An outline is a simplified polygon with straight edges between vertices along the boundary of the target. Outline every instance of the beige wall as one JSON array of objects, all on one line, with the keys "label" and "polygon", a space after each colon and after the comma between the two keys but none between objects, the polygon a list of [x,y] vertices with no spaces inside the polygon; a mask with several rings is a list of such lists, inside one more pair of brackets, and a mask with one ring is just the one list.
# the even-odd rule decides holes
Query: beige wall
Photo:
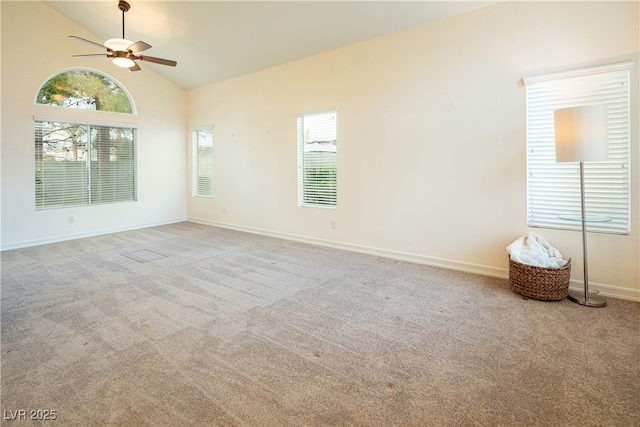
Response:
[{"label": "beige wall", "polygon": [[[188,215],[191,220],[482,273],[506,277],[507,258],[505,246],[528,231],[526,220],[525,90],[521,78],[529,75],[628,60],[638,61],[639,19],[638,2],[509,2],[221,83],[188,92],[189,126],[214,125],[215,160],[214,199],[188,198]],[[296,159],[296,114],[335,106],[338,113],[338,210],[297,208]],[[638,183],[638,65],[632,70],[632,234],[628,236],[590,235],[590,285],[608,295],[640,299],[640,255]],[[581,279],[582,247],[580,233],[534,229],[574,261],[573,280]]]},{"label": "beige wall", "polygon": [[[7,249],[182,220],[186,219],[186,151],[185,144],[186,114],[186,92],[158,75],[143,64],[143,70],[135,73],[117,67],[105,58],[87,59],[73,59],[71,54],[92,52],[91,47],[69,38],[71,34],[94,40],[101,40],[40,2],[1,2],[0,4],[2,16],[2,207],[2,249]],[[133,124],[138,126],[137,156],[138,202],[35,211],[34,168],[34,115]],[[37,91],[46,80],[61,71],[72,67],[86,67],[106,73],[121,83],[131,95],[137,108],[137,116],[100,112],[85,112],[34,104]],[[69,225],[69,216],[74,216],[74,223]]]}]

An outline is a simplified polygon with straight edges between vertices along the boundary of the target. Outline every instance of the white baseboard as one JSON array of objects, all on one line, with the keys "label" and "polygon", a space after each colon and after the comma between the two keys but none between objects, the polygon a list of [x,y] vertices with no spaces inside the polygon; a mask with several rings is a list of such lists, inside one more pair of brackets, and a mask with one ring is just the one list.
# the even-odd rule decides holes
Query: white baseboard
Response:
[{"label": "white baseboard", "polygon": [[146,223],[94,230],[82,233],[76,233],[56,236],[44,239],[40,239],[20,242],[1,246],[0,251],[10,250],[36,246],[47,244],[60,242],[114,233],[139,229],[170,224],[187,221],[187,218],[183,217],[169,220]]},{"label": "white baseboard", "polygon": [[[351,244],[347,243],[314,238],[298,235],[278,232],[209,220],[189,217],[187,220],[191,222],[273,237],[356,252],[420,264],[494,277],[508,279],[509,275],[508,268],[500,268],[452,260],[372,247]],[[640,302],[640,290],[636,290],[597,283],[590,283],[590,289],[598,292],[603,296]],[[578,290],[582,289],[582,281],[572,281],[569,288]]]},{"label": "white baseboard", "polygon": [[[0,251],[16,249],[114,233],[170,224],[187,221],[250,233],[334,248],[420,264],[494,277],[508,279],[508,269],[482,265],[385,249],[322,239],[243,226],[198,218],[188,217],[169,220],[96,230],[90,232],[65,235],[48,238],[22,242],[1,246]],[[590,282],[590,290],[598,291],[602,296],[640,302],[640,290],[620,287],[599,283]],[[578,291],[584,289],[581,281],[571,280],[570,288]]]},{"label": "white baseboard", "polygon": [[[615,298],[640,302],[640,290],[625,288],[589,281],[589,291],[597,291],[599,295],[607,297]],[[576,291],[584,291],[584,286],[583,281],[571,280],[569,288]]]},{"label": "white baseboard", "polygon": [[488,266],[416,254],[379,248],[321,239],[286,233],[277,232],[232,224],[200,219],[201,218],[187,218],[192,222],[256,234],[296,241],[366,254],[431,266],[501,278],[508,278],[508,269]]}]

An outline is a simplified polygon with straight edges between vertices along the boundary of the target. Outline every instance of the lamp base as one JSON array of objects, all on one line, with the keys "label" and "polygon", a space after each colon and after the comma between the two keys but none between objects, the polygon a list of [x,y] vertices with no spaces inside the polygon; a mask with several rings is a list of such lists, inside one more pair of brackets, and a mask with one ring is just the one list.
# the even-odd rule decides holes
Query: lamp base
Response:
[{"label": "lamp base", "polygon": [[576,303],[587,306],[594,307],[605,307],[607,304],[606,299],[594,293],[589,293],[588,297],[589,298],[585,299],[585,291],[578,291],[570,290],[568,294],[568,299]]}]

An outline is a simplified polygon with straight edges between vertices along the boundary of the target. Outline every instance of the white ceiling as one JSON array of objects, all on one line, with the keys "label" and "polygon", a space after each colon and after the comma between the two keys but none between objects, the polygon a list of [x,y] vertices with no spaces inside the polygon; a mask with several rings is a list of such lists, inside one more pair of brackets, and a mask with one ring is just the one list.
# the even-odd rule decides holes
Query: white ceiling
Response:
[{"label": "white ceiling", "polygon": [[[147,66],[185,89],[191,89],[286,63],[331,50],[490,5],[497,1],[176,1],[128,0],[132,8],[125,15],[126,38],[133,41],[142,40],[154,46],[144,54],[178,61],[176,68],[141,62],[142,73]],[[98,39],[89,37],[85,34],[73,34],[102,44],[107,39],[121,37],[121,16],[117,0],[105,1],[44,1],[51,7],[96,35]],[[77,47],[68,54],[100,53],[100,49],[76,41]],[[96,61],[107,60],[97,57]]]}]

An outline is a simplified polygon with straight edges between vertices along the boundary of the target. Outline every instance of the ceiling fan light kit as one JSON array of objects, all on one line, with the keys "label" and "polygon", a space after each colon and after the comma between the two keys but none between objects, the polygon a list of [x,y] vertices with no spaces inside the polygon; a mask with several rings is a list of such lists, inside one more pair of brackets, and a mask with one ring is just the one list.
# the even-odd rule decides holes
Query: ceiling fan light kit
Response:
[{"label": "ceiling fan light kit", "polygon": [[114,64],[120,67],[128,68],[132,71],[137,71],[141,69],[135,61],[138,60],[156,63],[169,66],[177,66],[176,61],[148,56],[138,55],[139,53],[153,47],[144,41],[132,42],[125,38],[125,19],[124,14],[130,9],[130,5],[124,0],[118,1],[118,7],[122,14],[122,38],[113,38],[109,39],[102,44],[95,42],[76,36],[68,36],[83,42],[102,48],[106,48],[107,54],[95,54],[73,55],[73,57],[86,57],[105,56],[111,59]]},{"label": "ceiling fan light kit", "polygon": [[117,51],[126,51],[129,46],[133,44],[133,42],[129,41],[130,40],[115,38],[111,38],[104,42],[104,46],[112,50]]},{"label": "ceiling fan light kit", "polygon": [[128,68],[134,67],[136,64],[131,58],[130,59],[126,53],[127,52],[118,51],[114,51],[116,52],[113,52],[115,56],[113,57],[112,62],[119,67]]}]

